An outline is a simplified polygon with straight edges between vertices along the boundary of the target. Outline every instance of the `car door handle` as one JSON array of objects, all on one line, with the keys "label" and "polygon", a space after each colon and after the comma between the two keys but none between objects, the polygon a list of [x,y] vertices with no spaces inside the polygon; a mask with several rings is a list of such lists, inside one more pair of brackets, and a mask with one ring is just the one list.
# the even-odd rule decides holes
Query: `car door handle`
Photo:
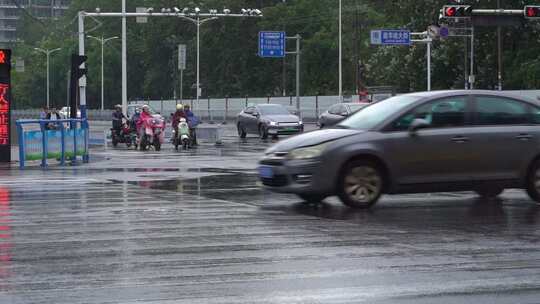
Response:
[{"label": "car door handle", "polygon": [[469,141],[469,138],[468,137],[460,136],[456,136],[452,138],[452,141],[456,143],[465,143]]},{"label": "car door handle", "polygon": [[523,141],[528,141],[532,139],[533,137],[532,135],[528,134],[521,134],[517,136],[516,135],[516,139]]}]

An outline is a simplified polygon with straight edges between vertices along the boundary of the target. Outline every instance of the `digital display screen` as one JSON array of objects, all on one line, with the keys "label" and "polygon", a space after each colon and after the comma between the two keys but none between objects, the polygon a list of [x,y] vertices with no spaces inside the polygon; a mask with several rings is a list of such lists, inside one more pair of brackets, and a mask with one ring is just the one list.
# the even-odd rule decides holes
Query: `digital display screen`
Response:
[{"label": "digital display screen", "polygon": [[12,104],[11,95],[11,50],[4,49],[0,49],[0,162],[11,162],[10,121],[10,112]]}]

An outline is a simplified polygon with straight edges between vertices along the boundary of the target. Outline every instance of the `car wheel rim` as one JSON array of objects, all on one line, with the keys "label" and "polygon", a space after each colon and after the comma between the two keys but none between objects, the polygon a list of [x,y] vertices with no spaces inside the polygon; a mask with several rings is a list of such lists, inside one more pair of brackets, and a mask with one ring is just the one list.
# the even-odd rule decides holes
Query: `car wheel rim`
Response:
[{"label": "car wheel rim", "polygon": [[353,168],[345,178],[345,193],[352,199],[360,203],[371,203],[380,193],[382,184],[382,180],[379,174],[374,168],[362,166],[362,167]]}]

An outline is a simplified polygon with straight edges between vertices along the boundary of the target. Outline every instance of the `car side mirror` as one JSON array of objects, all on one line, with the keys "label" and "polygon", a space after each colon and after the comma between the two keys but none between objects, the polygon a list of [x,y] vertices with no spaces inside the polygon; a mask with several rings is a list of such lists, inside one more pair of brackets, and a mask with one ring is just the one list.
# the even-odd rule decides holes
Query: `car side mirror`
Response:
[{"label": "car side mirror", "polygon": [[258,113],[252,113],[252,115],[258,118],[259,116],[260,118],[260,114]]},{"label": "car side mirror", "polygon": [[341,111],[340,116],[347,117],[348,115],[348,113],[346,112],[342,112]]},{"label": "car side mirror", "polygon": [[408,129],[409,133],[412,135],[416,134],[416,131],[420,129],[429,127],[430,123],[426,120],[424,119],[414,119],[412,123],[410,125]]}]

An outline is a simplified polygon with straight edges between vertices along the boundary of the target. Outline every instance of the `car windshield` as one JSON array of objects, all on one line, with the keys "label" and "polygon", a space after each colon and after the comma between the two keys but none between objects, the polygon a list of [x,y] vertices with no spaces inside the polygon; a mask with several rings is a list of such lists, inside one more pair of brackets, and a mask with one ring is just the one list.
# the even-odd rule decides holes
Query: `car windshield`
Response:
[{"label": "car windshield", "polygon": [[350,117],[336,126],[342,128],[364,130],[369,130],[387,119],[404,108],[421,99],[421,97],[404,95],[402,96],[397,96],[371,105],[360,110]]},{"label": "car windshield", "polygon": [[288,110],[282,106],[278,105],[268,105],[264,106],[260,106],[259,109],[260,113],[263,115],[288,115],[290,114]]},{"label": "car windshield", "polygon": [[353,113],[361,109],[366,106],[368,105],[366,104],[362,104],[358,103],[360,104],[350,104],[349,106],[352,113]]}]

